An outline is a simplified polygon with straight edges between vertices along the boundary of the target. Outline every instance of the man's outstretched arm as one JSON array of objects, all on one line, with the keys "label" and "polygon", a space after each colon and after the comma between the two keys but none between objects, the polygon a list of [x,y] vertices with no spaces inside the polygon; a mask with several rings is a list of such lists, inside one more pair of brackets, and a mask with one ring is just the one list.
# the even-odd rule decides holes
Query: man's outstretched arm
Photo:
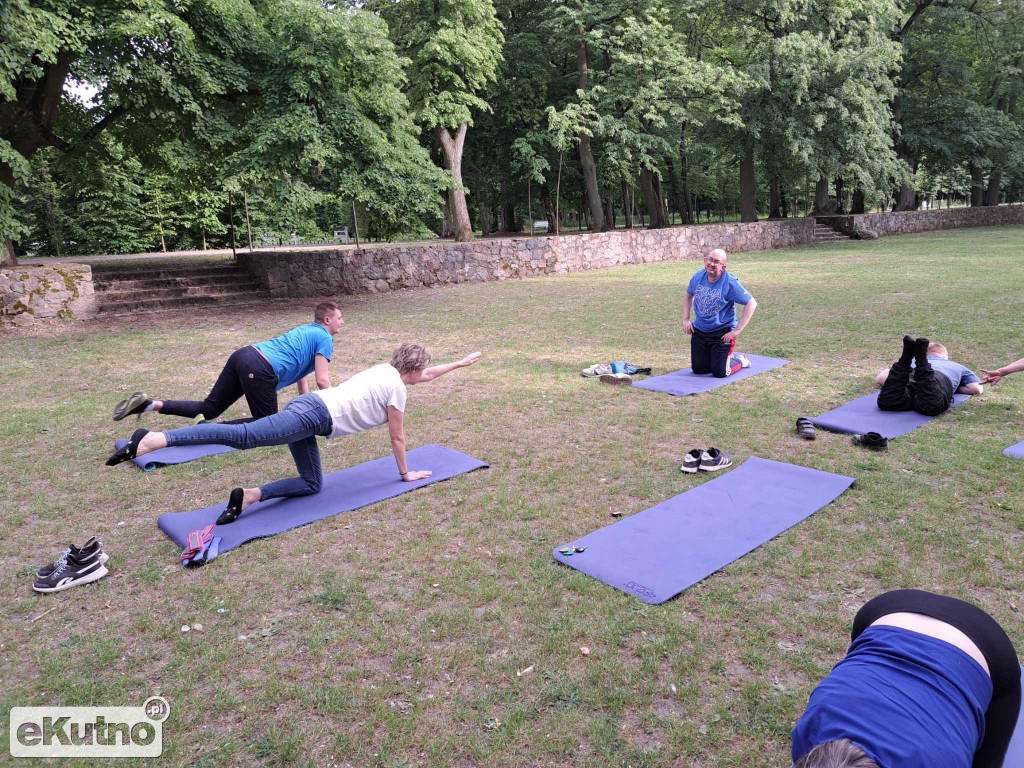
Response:
[{"label": "man's outstretched arm", "polygon": [[736,327],[722,336],[723,342],[731,343],[743,330],[752,318],[757,307],[757,301],[752,296],[750,301],[745,305],[744,310]]}]

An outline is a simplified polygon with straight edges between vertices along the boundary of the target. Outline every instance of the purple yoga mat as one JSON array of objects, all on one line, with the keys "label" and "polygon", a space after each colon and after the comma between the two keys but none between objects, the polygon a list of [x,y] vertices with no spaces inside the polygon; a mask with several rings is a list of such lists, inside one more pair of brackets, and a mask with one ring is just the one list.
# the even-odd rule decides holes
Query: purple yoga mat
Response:
[{"label": "purple yoga mat", "polygon": [[[1020,442],[1003,450],[1003,455],[1011,458],[1024,459],[1024,441]],[[1024,763],[1020,764],[1024,766]]]},{"label": "purple yoga mat", "polygon": [[716,378],[709,374],[694,374],[690,368],[633,382],[634,387],[664,392],[682,396],[701,393],[789,364],[790,360],[749,354],[745,356],[752,362],[749,367],[723,378]]},{"label": "purple yoga mat", "polygon": [[[483,462],[454,450],[432,444],[413,449],[406,454],[409,469],[433,471],[432,477],[413,482],[401,481],[393,456],[389,456],[325,475],[321,491],[315,495],[272,500],[251,506],[233,523],[215,527],[215,535],[221,537],[220,554],[253,539],[271,535],[412,491],[423,486],[488,466]],[[184,548],[189,531],[214,523],[225,507],[226,501],[213,506],[188,512],[161,514],[157,521],[160,529],[177,544]],[[225,500],[230,489],[224,489]]]},{"label": "purple yoga mat", "polygon": [[556,560],[652,604],[662,603],[798,523],[838,497],[854,482],[853,478],[752,456],[739,466],[710,481],[568,544],[587,548],[581,553],[565,556],[556,549],[552,552]]},{"label": "purple yoga mat", "polygon": [[[817,417],[810,419],[816,426],[829,431],[850,434],[861,434],[874,431],[887,438],[897,438],[910,432],[935,418],[923,415],[913,411],[883,411],[877,407],[877,392],[856,399]],[[969,399],[969,395],[956,394],[953,400],[953,407]]]},{"label": "purple yoga mat", "polygon": [[[223,445],[195,445],[191,446],[169,446],[152,452],[131,460],[139,468],[148,472],[163,466],[184,463],[200,458],[232,451],[237,449]],[[128,440],[120,440],[115,442],[115,451],[128,443]]]}]

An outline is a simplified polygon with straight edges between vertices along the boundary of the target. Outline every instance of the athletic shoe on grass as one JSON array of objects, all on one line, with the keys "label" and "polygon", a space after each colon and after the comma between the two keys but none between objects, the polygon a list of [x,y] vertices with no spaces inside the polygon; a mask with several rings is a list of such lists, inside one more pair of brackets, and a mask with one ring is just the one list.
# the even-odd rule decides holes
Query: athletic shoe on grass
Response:
[{"label": "athletic shoe on grass", "polygon": [[37,580],[33,585],[33,589],[38,592],[45,593],[61,591],[82,584],[93,582],[105,576],[108,572],[100,558],[101,553],[97,550],[92,556],[80,560],[72,553],[68,554],[63,562],[58,562],[57,566],[47,577]]},{"label": "athletic shoe on grass", "polygon": [[862,434],[854,434],[851,438],[853,444],[865,447],[869,449],[885,453],[888,449],[888,439],[875,432],[869,432]]},{"label": "athletic shoe on grass", "polygon": [[696,473],[700,467],[701,462],[702,452],[698,447],[688,452],[684,457],[680,470],[687,473]]},{"label": "athletic shoe on grass", "polygon": [[594,364],[581,371],[581,376],[586,377],[599,377],[599,376],[611,373],[611,366],[608,364]]},{"label": "athletic shoe on grass", "polygon": [[699,469],[705,471],[718,471],[730,467],[733,462],[732,457],[728,454],[720,451],[712,446],[701,454]]},{"label": "athletic shoe on grass", "polygon": [[110,557],[102,551],[102,544],[95,537],[91,537],[80,549],[72,544],[60,554],[56,561],[48,565],[39,568],[36,573],[37,578],[44,579],[54,571],[62,564],[66,562],[69,555],[73,554],[77,559],[82,560],[90,558],[99,551],[99,558],[101,563],[105,563]]},{"label": "athletic shoe on grass", "polygon": [[807,440],[814,440],[816,437],[816,430],[814,425],[811,420],[805,417],[799,417],[796,421],[796,431],[799,436]]},{"label": "athletic shoe on grass", "polygon": [[119,421],[130,415],[136,415],[138,418],[153,401],[143,392],[135,392],[128,398],[119,402],[115,408],[113,414],[113,421]]},{"label": "athletic shoe on grass", "polygon": [[632,385],[632,379],[628,374],[620,373],[610,373],[600,376],[600,381],[604,383],[615,384],[619,384]]}]

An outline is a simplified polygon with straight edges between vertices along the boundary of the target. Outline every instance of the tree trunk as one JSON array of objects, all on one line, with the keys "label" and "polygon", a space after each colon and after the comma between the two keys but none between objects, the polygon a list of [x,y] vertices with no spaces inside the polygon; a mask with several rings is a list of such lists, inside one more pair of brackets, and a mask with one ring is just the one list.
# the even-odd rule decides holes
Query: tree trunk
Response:
[{"label": "tree trunk", "polygon": [[4,241],[0,261],[0,266],[11,267],[17,266],[18,263],[15,256],[13,243],[10,238],[5,238]]},{"label": "tree trunk", "polygon": [[866,203],[864,189],[859,186],[854,190],[850,214],[862,214],[866,213]]},{"label": "tree trunk", "polygon": [[481,198],[478,204],[479,210],[479,218],[482,237],[488,237],[490,234],[490,210],[488,205],[481,195]]},{"label": "tree trunk", "polygon": [[812,213],[817,214],[827,214],[831,213],[829,194],[829,182],[827,177],[821,176],[817,182],[815,188],[815,196],[814,205]]},{"label": "tree trunk", "polygon": [[615,216],[614,205],[612,197],[608,196],[605,200],[605,210],[606,230],[612,230],[615,228]]},{"label": "tree trunk", "polygon": [[679,213],[684,224],[686,223],[686,197],[679,179],[676,174],[673,159],[670,157],[665,157],[664,163],[667,170],[668,178],[671,189],[672,203],[674,207]]},{"label": "tree trunk", "polygon": [[632,214],[633,210],[633,202],[629,193],[629,187],[625,181],[622,181],[622,194],[624,213],[624,225],[626,229],[633,229],[633,218]]},{"label": "tree trunk", "polygon": [[649,228],[660,228],[668,225],[664,212],[664,205],[660,187],[660,181],[652,169],[644,168],[641,171],[641,184],[644,194],[646,210],[650,219]]},{"label": "tree trunk", "polygon": [[445,126],[435,126],[434,131],[443,152],[445,169],[450,171],[454,179],[454,183],[448,190],[449,205],[452,213],[454,234],[456,242],[470,242],[473,236],[463,184],[461,168],[463,150],[468,123],[463,122],[457,128],[454,137]]},{"label": "tree trunk", "polygon": [[754,153],[753,137],[747,133],[744,139],[744,150],[740,165],[740,213],[742,222],[754,222],[758,220],[756,208]]},{"label": "tree trunk", "polygon": [[681,164],[682,195],[685,202],[685,207],[680,211],[683,219],[683,224],[694,224],[694,207],[691,197],[688,180],[687,145],[687,122],[683,121],[681,127],[681,133],[679,149]]},{"label": "tree trunk", "polygon": [[987,206],[998,206],[1000,201],[1000,193],[1001,171],[994,167],[990,174],[988,186],[986,191],[984,204]]},{"label": "tree trunk", "polygon": [[781,209],[781,199],[780,184],[777,179],[770,180],[770,204],[769,219],[777,219],[782,218]]},{"label": "tree trunk", "polygon": [[844,211],[844,193],[845,195],[844,183],[842,177],[837,176],[835,180],[836,190],[836,203],[835,210],[836,214],[842,215]]},{"label": "tree trunk", "polygon": [[[589,204],[593,232],[602,231],[606,228],[603,219],[602,207],[597,179],[597,172],[592,150],[590,136],[582,134],[579,141],[578,148],[581,165],[584,178],[586,194]],[[589,88],[588,77],[589,65],[587,43],[581,39],[577,47],[578,90],[585,91]]]},{"label": "tree trunk", "polygon": [[983,169],[978,166],[972,160],[969,165],[971,180],[970,207],[978,207],[984,205],[984,174]]},{"label": "tree trunk", "polygon": [[787,198],[785,193],[785,189],[780,185],[780,191],[779,189],[781,208],[781,218],[785,219],[789,217],[789,208]]}]

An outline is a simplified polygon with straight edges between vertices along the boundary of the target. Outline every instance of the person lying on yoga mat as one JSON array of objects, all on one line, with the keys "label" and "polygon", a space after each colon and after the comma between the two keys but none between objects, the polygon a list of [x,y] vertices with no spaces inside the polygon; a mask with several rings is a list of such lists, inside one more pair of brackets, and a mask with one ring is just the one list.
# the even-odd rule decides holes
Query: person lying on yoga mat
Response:
[{"label": "person lying on yoga mat", "polygon": [[[704,258],[704,268],[693,275],[688,285],[684,299],[683,318],[684,332],[691,336],[691,369],[696,374],[710,374],[721,379],[751,364],[746,357],[735,353],[736,339],[748,324],[758,304],[737,278],[726,270],[727,254],[723,249],[714,249]],[[735,303],[744,304],[744,312],[737,323]],[[691,322],[691,308],[694,316]]]},{"label": "person lying on yoga mat", "polygon": [[807,706],[792,732],[792,758],[797,768],[1012,768],[1002,764],[1014,731],[1021,704],[1021,669],[1012,641],[993,618],[971,603],[919,590],[898,590],[877,596],[862,607],[853,621],[851,644],[845,656],[811,693]]},{"label": "person lying on yoga mat", "polygon": [[948,352],[944,346],[924,338],[914,339],[904,335],[902,356],[890,368],[880,371],[875,380],[881,388],[877,401],[880,410],[895,411],[913,410],[927,416],[936,416],[944,412],[952,405],[954,393],[974,395],[982,394],[983,390],[979,377],[966,367],[948,359]]},{"label": "person lying on yoga mat", "polygon": [[232,523],[250,504],[275,498],[312,495],[321,491],[323,477],[316,436],[334,438],[360,432],[387,423],[399,477],[404,481],[410,482],[429,477],[431,471],[411,470],[407,467],[404,419],[408,386],[430,381],[455,369],[471,365],[479,359],[481,353],[475,352],[456,362],[428,367],[432,355],[421,345],[406,342],[395,351],[390,364],[376,365],[331,388],[301,395],[290,402],[282,412],[241,424],[212,423],[161,432],[137,429],[127,444],[115,452],[105,463],[112,466],[170,445],[224,444],[242,450],[265,446],[288,444],[300,477],[279,480],[259,487],[232,489],[226,509],[215,522],[219,525]]},{"label": "person lying on yoga mat", "polygon": [[332,386],[327,367],[333,352],[334,338],[343,324],[340,308],[334,302],[324,301],[315,308],[313,323],[298,327],[271,340],[243,347],[231,354],[207,398],[202,401],[151,400],[144,392],[137,392],[118,403],[114,410],[113,419],[118,421],[128,416],[150,411],[190,418],[200,416],[205,420],[214,420],[244,395],[254,421],[278,412],[277,391],[295,383],[301,396],[309,392],[307,377],[313,371],[318,389],[324,390]]},{"label": "person lying on yoga mat", "polygon": [[997,369],[991,371],[982,369],[983,376],[982,383],[986,384],[990,383],[994,385],[998,383],[1002,377],[1010,374],[1024,370],[1024,358],[1021,359]]}]

